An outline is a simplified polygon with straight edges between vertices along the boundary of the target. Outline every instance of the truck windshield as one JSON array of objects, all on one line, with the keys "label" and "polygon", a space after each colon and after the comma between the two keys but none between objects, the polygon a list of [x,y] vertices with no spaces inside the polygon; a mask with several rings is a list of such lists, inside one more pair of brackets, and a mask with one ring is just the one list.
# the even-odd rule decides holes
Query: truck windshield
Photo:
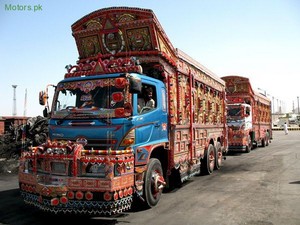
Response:
[{"label": "truck windshield", "polygon": [[84,118],[88,117],[89,118],[94,117],[103,118],[126,117],[132,115],[132,111],[131,96],[128,91],[127,79],[123,78],[115,78],[113,79],[105,79],[65,82],[59,83],[54,97],[52,117],[57,118]]},{"label": "truck windshield", "polygon": [[227,112],[227,115],[231,117],[237,116],[241,116],[241,108],[239,107],[231,107],[233,108],[229,108]]}]

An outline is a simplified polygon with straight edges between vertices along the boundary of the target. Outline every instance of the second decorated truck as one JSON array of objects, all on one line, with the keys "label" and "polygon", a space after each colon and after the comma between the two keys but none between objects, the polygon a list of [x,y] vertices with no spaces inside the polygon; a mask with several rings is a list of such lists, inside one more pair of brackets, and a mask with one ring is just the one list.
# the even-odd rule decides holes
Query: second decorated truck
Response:
[{"label": "second decorated truck", "polygon": [[244,151],[249,153],[251,149],[259,145],[263,147],[268,146],[272,137],[272,129],[271,100],[264,95],[256,91],[254,91],[250,82],[249,78],[238,76],[226,76],[221,78],[226,82],[227,113],[228,135],[228,151]]}]

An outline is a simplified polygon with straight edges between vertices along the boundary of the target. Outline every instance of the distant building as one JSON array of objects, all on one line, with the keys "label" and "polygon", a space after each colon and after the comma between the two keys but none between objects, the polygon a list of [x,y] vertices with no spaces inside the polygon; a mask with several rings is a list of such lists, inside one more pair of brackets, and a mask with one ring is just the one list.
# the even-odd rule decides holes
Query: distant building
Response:
[{"label": "distant building", "polygon": [[11,125],[17,125],[15,126],[21,125],[27,123],[27,120],[31,117],[17,116],[0,116],[0,135],[2,135],[7,131],[9,131]]}]

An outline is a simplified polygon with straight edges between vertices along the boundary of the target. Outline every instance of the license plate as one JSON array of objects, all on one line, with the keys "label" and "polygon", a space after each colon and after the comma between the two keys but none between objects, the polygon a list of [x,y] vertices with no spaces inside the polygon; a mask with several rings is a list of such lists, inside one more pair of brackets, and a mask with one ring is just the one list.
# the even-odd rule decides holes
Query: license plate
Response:
[{"label": "license plate", "polygon": [[60,162],[52,162],[51,167],[52,173],[62,174],[66,174],[66,163]]}]

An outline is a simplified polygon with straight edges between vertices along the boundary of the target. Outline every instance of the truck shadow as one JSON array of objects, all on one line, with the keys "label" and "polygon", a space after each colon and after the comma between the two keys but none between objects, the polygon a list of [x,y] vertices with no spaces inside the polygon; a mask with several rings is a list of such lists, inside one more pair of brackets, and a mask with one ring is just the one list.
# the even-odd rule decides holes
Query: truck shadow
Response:
[{"label": "truck shadow", "polygon": [[231,151],[227,153],[226,156],[226,157],[229,156],[239,156],[247,153],[240,151]]},{"label": "truck shadow", "polygon": [[69,215],[61,214],[57,215],[44,212],[29,206],[24,203],[20,195],[19,189],[11,189],[13,190],[4,191],[0,192],[0,224],[15,225],[21,225],[28,224],[32,225],[37,224],[59,224],[65,221],[74,225],[79,224],[100,225],[114,225],[119,223],[118,220],[128,216],[128,214],[120,214],[109,217],[86,216],[76,215]]},{"label": "truck shadow", "polygon": [[295,181],[293,182],[289,182],[289,184],[300,184],[300,181]]}]

